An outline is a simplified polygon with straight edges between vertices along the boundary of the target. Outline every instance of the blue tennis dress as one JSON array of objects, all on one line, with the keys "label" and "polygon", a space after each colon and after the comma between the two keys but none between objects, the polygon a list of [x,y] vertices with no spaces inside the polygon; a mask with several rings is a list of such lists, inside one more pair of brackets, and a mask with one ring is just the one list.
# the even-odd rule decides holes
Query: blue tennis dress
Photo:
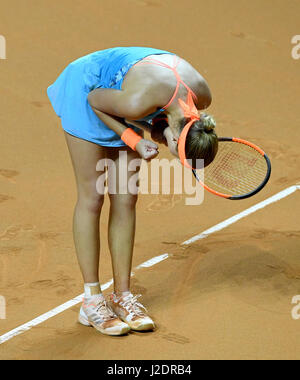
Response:
[{"label": "blue tennis dress", "polygon": [[[121,90],[122,83],[125,76],[131,66],[150,55],[169,54],[175,55],[167,51],[145,47],[115,47],[90,54],[76,60],[68,65],[53,84],[48,87],[47,93],[55,112],[61,119],[63,129],[68,133],[79,138],[95,143],[102,146],[113,147],[121,147],[126,145],[117,134],[99,119],[90,106],[87,99],[89,93],[96,88],[108,88]],[[164,109],[160,109],[154,113],[143,118],[140,121],[149,123],[155,116],[164,111]],[[131,126],[133,129],[138,130],[136,127]]]}]

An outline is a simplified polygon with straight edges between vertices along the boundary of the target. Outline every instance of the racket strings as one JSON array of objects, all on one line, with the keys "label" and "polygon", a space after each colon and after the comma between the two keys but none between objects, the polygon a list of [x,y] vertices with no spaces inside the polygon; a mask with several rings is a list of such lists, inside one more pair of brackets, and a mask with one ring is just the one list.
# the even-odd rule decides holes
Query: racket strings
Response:
[{"label": "racket strings", "polygon": [[212,189],[216,191],[230,195],[243,195],[251,192],[261,185],[266,176],[267,170],[267,164],[264,157],[257,151],[253,148],[244,144],[228,142],[223,142],[219,144],[219,150],[215,159],[208,167],[204,169],[204,177],[202,173],[202,178],[204,178],[204,183]]}]

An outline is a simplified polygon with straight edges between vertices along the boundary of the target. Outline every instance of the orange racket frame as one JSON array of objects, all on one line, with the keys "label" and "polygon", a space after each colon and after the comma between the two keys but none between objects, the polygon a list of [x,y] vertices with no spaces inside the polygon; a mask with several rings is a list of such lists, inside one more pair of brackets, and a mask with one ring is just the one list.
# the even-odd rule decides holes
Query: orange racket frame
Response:
[{"label": "orange racket frame", "polygon": [[239,200],[246,199],[253,196],[259,192],[265,187],[269,180],[271,175],[271,164],[270,160],[264,151],[256,145],[252,143],[242,139],[238,138],[223,137],[218,139],[221,142],[230,142],[243,144],[248,146],[254,149],[262,155],[266,159],[267,169],[266,176],[263,182],[253,191],[243,195],[238,195],[234,196],[226,194],[221,193],[212,189],[203,183],[200,179],[195,169],[192,169],[194,175],[197,180],[204,188],[206,190],[213,194],[226,199],[233,200]]}]

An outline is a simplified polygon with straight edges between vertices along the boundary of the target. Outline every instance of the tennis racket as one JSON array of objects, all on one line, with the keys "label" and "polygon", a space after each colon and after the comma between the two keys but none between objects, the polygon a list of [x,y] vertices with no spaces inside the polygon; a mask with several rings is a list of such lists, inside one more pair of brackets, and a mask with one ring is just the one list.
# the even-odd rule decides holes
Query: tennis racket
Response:
[{"label": "tennis racket", "polygon": [[219,139],[219,147],[217,155],[213,162],[204,169],[193,169],[193,173],[199,183],[208,191],[218,196],[232,200],[239,200],[248,198],[255,195],[263,189],[270,179],[271,171],[271,164],[270,160],[263,150],[254,144],[242,139],[236,138],[230,138],[224,137]]}]

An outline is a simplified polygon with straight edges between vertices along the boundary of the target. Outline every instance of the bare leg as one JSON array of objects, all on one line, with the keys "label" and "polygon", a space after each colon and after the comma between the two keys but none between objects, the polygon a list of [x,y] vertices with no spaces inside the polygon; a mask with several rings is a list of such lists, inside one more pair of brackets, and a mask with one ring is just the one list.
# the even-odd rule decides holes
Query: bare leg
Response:
[{"label": "bare leg", "polygon": [[84,140],[76,138],[65,132],[65,135],[71,158],[76,178],[78,197],[74,212],[73,227],[74,241],[78,260],[85,283],[94,283],[99,281],[99,260],[100,250],[99,221],[104,198],[96,189],[96,183],[99,176],[105,172],[96,171],[97,162],[105,158],[106,152],[106,148]]},{"label": "bare leg", "polygon": [[[128,182],[133,175],[137,176],[140,167],[141,161],[137,153],[128,148],[108,150],[108,158],[113,159],[116,165],[117,178],[115,178],[109,173],[108,179],[110,188],[113,188],[112,184],[116,184],[117,190],[120,190],[117,194],[109,194],[111,205],[110,209],[109,228],[109,244],[112,261],[114,278],[114,291],[118,293],[129,291],[130,287],[130,281],[132,262],[133,247],[134,243],[136,219],[136,212],[135,208],[137,199],[137,195],[132,194],[127,191]],[[126,188],[120,188],[119,173],[127,175]],[[128,171],[127,163],[134,159],[139,166],[134,171]],[[118,157],[120,150],[122,153],[127,152],[127,156]],[[119,194],[126,191],[127,194]]]}]

